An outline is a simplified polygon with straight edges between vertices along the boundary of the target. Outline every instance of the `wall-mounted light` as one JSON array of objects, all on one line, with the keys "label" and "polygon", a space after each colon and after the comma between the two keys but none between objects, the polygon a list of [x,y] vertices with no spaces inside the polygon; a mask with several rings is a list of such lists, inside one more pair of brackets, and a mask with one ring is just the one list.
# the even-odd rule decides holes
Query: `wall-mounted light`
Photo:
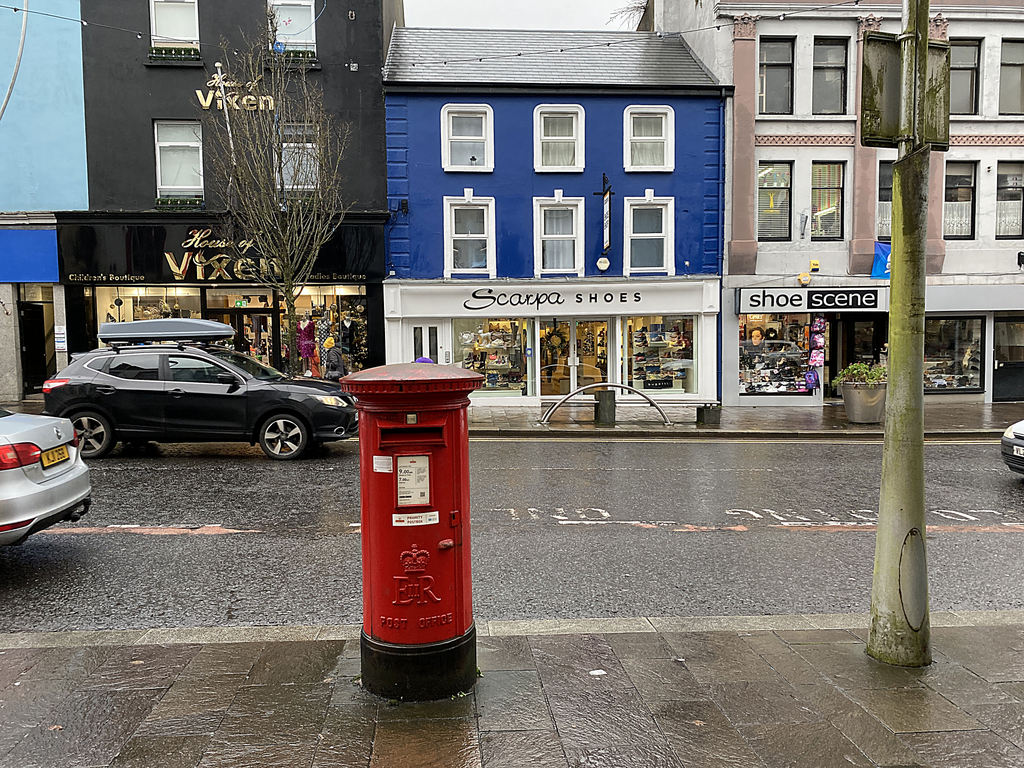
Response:
[{"label": "wall-mounted light", "polygon": [[1017,263],[1019,269],[1024,269],[1024,251],[1020,251],[1017,255]]}]

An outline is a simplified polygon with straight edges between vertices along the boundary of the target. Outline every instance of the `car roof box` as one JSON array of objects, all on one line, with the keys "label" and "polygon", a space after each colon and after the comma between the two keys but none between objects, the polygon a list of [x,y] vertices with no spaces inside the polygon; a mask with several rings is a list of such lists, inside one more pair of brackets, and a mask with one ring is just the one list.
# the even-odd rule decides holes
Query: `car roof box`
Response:
[{"label": "car roof box", "polygon": [[234,330],[231,325],[211,320],[175,318],[157,319],[101,324],[98,335],[100,341],[110,344],[129,344],[159,341],[182,342],[208,342],[228,339],[234,336]]}]

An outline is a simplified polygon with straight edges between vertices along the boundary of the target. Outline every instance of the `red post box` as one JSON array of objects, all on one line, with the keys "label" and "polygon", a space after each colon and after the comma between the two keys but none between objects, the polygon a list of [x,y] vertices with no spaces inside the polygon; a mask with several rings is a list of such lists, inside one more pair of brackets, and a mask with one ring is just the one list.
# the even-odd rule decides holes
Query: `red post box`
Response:
[{"label": "red post box", "polygon": [[363,628],[361,636],[361,666],[363,687],[379,695],[408,700],[436,699],[472,689],[476,678],[476,650],[472,606],[469,523],[468,393],[481,385],[482,375],[456,367],[414,363],[382,366],[352,374],[339,381],[343,390],[355,396],[360,418],[360,461],[363,585]]}]

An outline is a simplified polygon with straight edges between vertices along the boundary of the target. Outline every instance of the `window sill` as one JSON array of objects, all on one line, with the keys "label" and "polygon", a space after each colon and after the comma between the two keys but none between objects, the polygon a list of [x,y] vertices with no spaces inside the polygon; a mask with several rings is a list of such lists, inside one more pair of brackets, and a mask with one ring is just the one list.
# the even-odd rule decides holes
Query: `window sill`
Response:
[{"label": "window sill", "polygon": [[200,58],[191,59],[157,58],[149,58],[144,62],[144,66],[151,67],[193,67],[200,68],[205,67],[204,61]]},{"label": "window sill", "polygon": [[155,209],[161,211],[186,211],[205,210],[205,199],[197,197],[158,197],[155,202]]},{"label": "window sill", "polygon": [[781,122],[788,121],[822,122],[820,121],[841,123],[844,122],[856,122],[856,115],[852,114],[836,115],[794,114],[779,115],[781,114],[758,114],[755,119],[758,121]]},{"label": "window sill", "polygon": [[624,172],[629,173],[670,173],[674,172],[674,167],[665,166],[655,167],[648,167],[624,166]]},{"label": "window sill", "polygon": [[493,173],[493,166],[466,167],[448,166],[443,168],[444,173]]},{"label": "window sill", "polygon": [[971,115],[963,114],[961,115],[950,115],[950,122],[988,122],[997,123],[1024,122],[1024,114],[1005,114],[989,115],[973,114]]},{"label": "window sill", "polygon": [[578,166],[573,166],[571,167],[535,167],[535,173],[582,173],[585,171],[584,167]]}]

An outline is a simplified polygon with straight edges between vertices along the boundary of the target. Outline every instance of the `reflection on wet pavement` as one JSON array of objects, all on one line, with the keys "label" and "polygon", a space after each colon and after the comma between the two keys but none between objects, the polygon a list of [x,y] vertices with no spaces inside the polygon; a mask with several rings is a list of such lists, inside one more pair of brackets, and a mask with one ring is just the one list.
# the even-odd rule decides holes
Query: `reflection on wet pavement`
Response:
[{"label": "reflection on wet pavement", "polygon": [[867,657],[858,634],[839,630],[603,634],[481,637],[478,644],[481,675],[473,692],[437,701],[410,703],[379,699],[359,687],[358,641],[300,641],[0,650],[0,768],[687,768],[934,766],[938,768],[1018,768],[1024,764],[1024,674],[1024,626],[936,628],[936,663],[925,670],[890,669]]}]

